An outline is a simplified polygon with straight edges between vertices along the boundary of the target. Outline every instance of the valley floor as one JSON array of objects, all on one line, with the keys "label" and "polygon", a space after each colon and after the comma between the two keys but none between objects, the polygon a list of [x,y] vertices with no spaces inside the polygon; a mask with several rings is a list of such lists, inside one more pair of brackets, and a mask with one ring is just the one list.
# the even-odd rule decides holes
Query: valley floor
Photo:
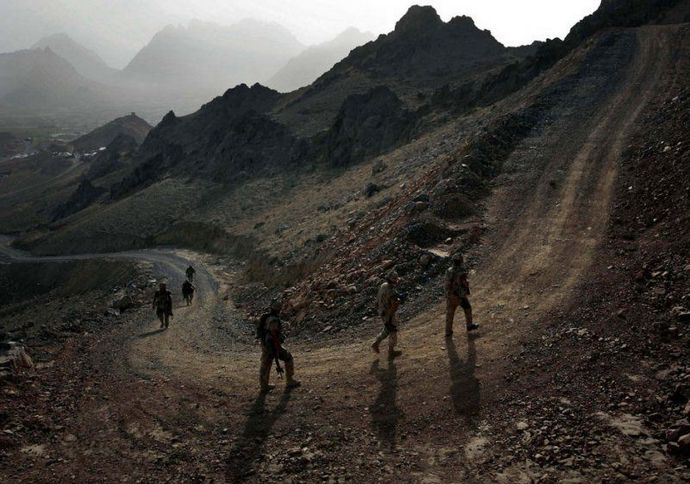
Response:
[{"label": "valley floor", "polygon": [[[481,328],[477,336],[466,336],[459,319],[454,339],[443,338],[443,301],[401,325],[400,342],[403,355],[392,363],[371,353],[369,343],[378,327],[364,327],[321,341],[288,340],[303,387],[284,392],[280,383],[269,395],[258,394],[258,348],[253,341],[253,326],[229,298],[235,275],[208,256],[178,251],[143,251],[114,255],[147,262],[156,274],[177,288],[190,261],[198,267],[197,298],[191,307],[177,307],[170,330],[160,331],[147,310],[138,310],[107,332],[71,339],[49,367],[2,383],[0,422],[5,430],[0,445],[0,478],[3,482],[64,480],[153,482],[186,480],[313,482],[431,482],[466,481],[541,482],[644,481],[679,482],[690,480],[690,467],[664,450],[661,435],[673,412],[657,410],[658,419],[649,417],[670,377],[687,384],[687,329],[672,345],[674,353],[646,342],[647,336],[629,326],[637,321],[633,303],[619,306],[606,287],[623,285],[606,271],[624,271],[627,258],[616,258],[610,230],[619,193],[621,157],[647,106],[676,79],[664,46],[677,40],[678,27],[653,27],[628,32],[636,52],[624,73],[622,88],[604,97],[593,119],[568,118],[529,140],[512,156],[512,163],[528,162],[539,152],[539,165],[502,178],[485,211],[489,230],[471,256],[480,262],[471,275],[475,311]],[[5,257],[15,260],[24,256],[5,250]],[[603,307],[599,295],[614,303]],[[666,378],[654,377],[669,368]]]}]

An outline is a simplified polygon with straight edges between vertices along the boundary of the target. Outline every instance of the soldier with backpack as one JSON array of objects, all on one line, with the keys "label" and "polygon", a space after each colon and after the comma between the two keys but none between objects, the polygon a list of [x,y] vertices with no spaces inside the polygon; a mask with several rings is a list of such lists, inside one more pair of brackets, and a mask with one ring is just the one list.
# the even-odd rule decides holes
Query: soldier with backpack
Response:
[{"label": "soldier with backpack", "polygon": [[468,272],[464,264],[464,258],[460,253],[456,253],[452,258],[452,263],[446,272],[445,283],[445,291],[447,304],[446,319],[446,337],[452,337],[453,331],[453,322],[455,313],[458,306],[462,307],[465,315],[467,331],[472,331],[478,329],[479,325],[473,323],[472,308],[468,298],[470,294],[470,288],[467,278]]},{"label": "soldier with backpack", "polygon": [[195,289],[191,282],[189,280],[185,280],[185,281],[182,286],[182,294],[185,301],[188,307],[192,302],[193,298]]},{"label": "soldier with backpack", "polygon": [[173,315],[172,308],[173,306],[171,294],[167,289],[165,283],[161,283],[158,290],[154,295],[152,306],[156,311],[158,317],[161,323],[161,328],[168,328],[169,324],[169,320]]},{"label": "soldier with backpack", "polygon": [[[271,304],[269,311],[261,316],[257,324],[257,331],[256,338],[260,341],[262,348],[260,374],[260,386],[262,392],[270,391],[274,386],[269,384],[270,369],[274,360],[276,364],[276,371],[280,377],[284,372],[286,376],[286,388],[289,389],[300,386],[300,382],[294,379],[294,364],[292,355],[282,344],[285,339],[280,318],[281,302],[276,299]],[[281,369],[280,361],[285,362],[285,370]]]},{"label": "soldier with backpack", "polygon": [[193,282],[194,276],[196,271],[190,264],[186,270],[186,275],[188,281]]},{"label": "soldier with backpack", "polygon": [[375,340],[371,347],[374,352],[378,354],[380,351],[379,345],[384,339],[388,338],[388,358],[392,360],[403,353],[395,350],[397,339],[396,313],[401,303],[401,296],[395,292],[394,288],[399,283],[400,279],[394,268],[386,274],[385,281],[380,287],[377,295],[378,311],[383,323],[384,327]]}]

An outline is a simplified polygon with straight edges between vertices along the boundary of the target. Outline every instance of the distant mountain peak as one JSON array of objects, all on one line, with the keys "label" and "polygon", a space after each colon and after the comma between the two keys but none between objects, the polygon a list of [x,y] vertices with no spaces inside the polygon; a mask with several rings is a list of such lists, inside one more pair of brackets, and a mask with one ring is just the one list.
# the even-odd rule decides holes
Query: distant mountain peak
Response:
[{"label": "distant mountain peak", "polygon": [[82,45],[76,41],[66,33],[59,32],[42,38],[32,46],[32,49],[48,50],[64,59],[68,62],[82,75],[88,79],[98,81],[104,81],[114,74],[114,70],[108,67],[97,53]]}]

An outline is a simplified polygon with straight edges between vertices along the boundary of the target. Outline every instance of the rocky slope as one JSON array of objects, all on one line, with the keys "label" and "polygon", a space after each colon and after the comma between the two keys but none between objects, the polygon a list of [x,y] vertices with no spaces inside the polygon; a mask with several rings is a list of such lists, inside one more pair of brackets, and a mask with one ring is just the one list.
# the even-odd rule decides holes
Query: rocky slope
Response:
[{"label": "rocky slope", "polygon": [[469,17],[456,17],[444,23],[432,7],[413,6],[398,22],[392,32],[354,50],[345,58],[309,86],[289,96],[276,112],[278,119],[305,134],[312,135],[332,123],[342,103],[350,94],[362,94],[379,85],[386,85],[409,105],[416,107],[425,102],[425,95],[446,83],[454,83],[486,73],[494,68],[515,62],[520,51],[505,48],[489,32],[478,29]]},{"label": "rocky slope", "polygon": [[[324,162],[328,166],[346,165],[387,151],[412,138],[421,129],[415,105],[399,95],[401,85],[415,90],[438,82],[442,79],[478,75],[494,66],[514,60],[514,56],[487,32],[477,29],[469,18],[458,18],[444,24],[432,8],[413,7],[400,21],[392,33],[357,49],[302,93],[283,95],[258,85],[248,88],[245,84],[229,90],[191,115],[178,118],[171,113],[154,130],[139,154],[140,164],[132,175],[111,190],[115,199],[149,185],[169,175],[199,177],[227,183],[295,168],[303,169]],[[319,123],[318,131],[306,136],[303,123],[288,113],[309,113],[309,124]],[[312,104],[328,98],[328,103],[315,112]],[[344,90],[342,82],[355,82]],[[407,56],[413,45],[415,56]]]}]

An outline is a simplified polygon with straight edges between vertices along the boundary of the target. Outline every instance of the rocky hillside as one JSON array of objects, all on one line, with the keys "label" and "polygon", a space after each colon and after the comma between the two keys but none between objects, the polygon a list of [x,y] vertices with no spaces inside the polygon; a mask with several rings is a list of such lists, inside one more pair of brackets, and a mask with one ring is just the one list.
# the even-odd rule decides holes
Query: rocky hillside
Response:
[{"label": "rocky hillside", "polygon": [[[423,96],[415,96],[412,102],[399,94],[435,85],[447,79],[480,75],[488,69],[516,59],[487,32],[477,29],[469,18],[456,18],[445,24],[431,7],[413,7],[398,23],[393,32],[355,50],[305,90],[283,95],[259,85],[248,88],[245,84],[229,90],[194,114],[177,119],[171,112],[154,130],[140,152],[141,166],[121,185],[113,188],[113,196],[118,197],[151,184],[167,175],[202,177],[216,181],[233,182],[248,176],[266,175],[272,171],[323,164],[328,166],[350,164],[384,152],[412,138],[423,126],[416,111]],[[327,102],[314,111],[314,103]],[[406,55],[412,48],[414,56]]]},{"label": "rocky hillside", "polygon": [[251,87],[241,84],[202,107],[198,112],[178,119],[173,112],[168,113],[146,139],[138,154],[140,163],[129,177],[113,188],[113,196],[120,197],[140,188],[145,187],[171,174],[180,177],[201,177],[227,183],[234,182],[249,177],[269,174],[271,170],[292,168],[306,151],[306,142],[297,138],[285,127],[275,122],[268,114],[281,95],[258,84]]},{"label": "rocky hillside", "polygon": [[413,6],[398,22],[392,32],[355,49],[345,58],[309,86],[291,95],[276,112],[278,119],[306,134],[312,134],[324,129],[324,125],[331,124],[343,102],[350,94],[362,94],[379,85],[386,85],[408,104],[417,107],[426,102],[425,96],[435,89],[447,83],[455,83],[484,74],[494,68],[515,62],[527,51],[507,49],[494,38],[490,32],[478,29],[469,17],[456,17],[444,23],[432,7]]},{"label": "rocky hillside", "polygon": [[76,151],[83,152],[94,151],[107,146],[120,135],[124,135],[131,138],[138,144],[142,143],[152,128],[146,121],[139,117],[134,113],[116,119],[78,138],[70,143]]}]

